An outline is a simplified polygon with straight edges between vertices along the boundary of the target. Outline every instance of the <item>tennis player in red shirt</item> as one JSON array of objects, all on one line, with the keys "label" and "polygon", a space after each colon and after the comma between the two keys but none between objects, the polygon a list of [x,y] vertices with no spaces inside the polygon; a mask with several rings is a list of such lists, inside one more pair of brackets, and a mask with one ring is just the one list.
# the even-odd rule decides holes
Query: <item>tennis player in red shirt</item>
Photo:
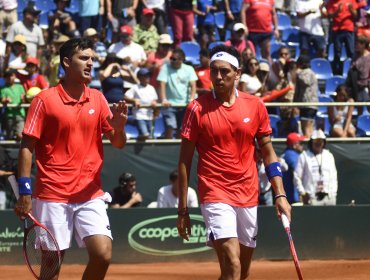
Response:
[{"label": "tennis player in red shirt", "polygon": [[[109,195],[103,192],[100,177],[103,161],[102,133],[108,138],[114,147],[123,148],[126,142],[124,127],[127,120],[127,105],[123,100],[114,105],[111,111],[102,93],[86,86],[90,82],[94,56],[94,43],[88,39],[71,39],[63,44],[60,50],[61,64],[65,71],[65,76],[57,86],[43,91],[34,98],[30,106],[26,120],[19,155],[18,181],[20,198],[17,202],[15,209],[16,214],[21,217],[32,210],[34,217],[47,226],[55,237],[62,253],[71,246],[73,231],[78,245],[87,248],[89,260],[82,279],[104,279],[111,258],[112,244],[112,237],[108,217],[106,212],[105,201],[109,201]],[[34,150],[36,155],[37,172],[34,192],[32,193],[30,177],[31,173],[32,157]]]},{"label": "tennis player in red shirt", "polygon": [[259,98],[237,90],[234,86],[240,77],[241,72],[239,64],[240,56],[237,50],[230,46],[219,45],[211,50],[210,76],[214,87],[214,92],[202,96],[192,102],[188,105],[183,123],[181,148],[179,159],[179,200],[177,226],[179,234],[182,238],[187,239],[191,233],[191,227],[187,205],[187,191],[188,181],[193,155],[196,147],[198,154],[198,188],[202,214],[207,228],[207,244],[215,248],[219,260],[221,271],[221,279],[244,279],[248,277],[251,258],[256,245],[257,227],[258,177],[254,155],[256,140],[261,150],[267,174],[275,192],[276,208],[279,217],[283,212],[290,218],[291,208],[287,200],[283,186],[280,167],[270,139],[271,129],[266,108]]}]

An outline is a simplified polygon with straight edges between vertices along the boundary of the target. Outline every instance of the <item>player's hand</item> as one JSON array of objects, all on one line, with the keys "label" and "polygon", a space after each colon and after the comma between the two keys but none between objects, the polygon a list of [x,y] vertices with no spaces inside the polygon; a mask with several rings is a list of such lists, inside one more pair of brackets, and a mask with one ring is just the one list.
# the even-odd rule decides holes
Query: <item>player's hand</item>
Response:
[{"label": "player's hand", "polygon": [[24,217],[29,213],[31,212],[32,208],[32,204],[31,195],[20,195],[14,210],[16,214],[19,218],[23,218]]},{"label": "player's hand", "polygon": [[284,213],[287,217],[290,222],[291,220],[291,206],[288,201],[287,198],[283,197],[280,197],[276,199],[275,203],[277,214],[280,220],[281,216],[281,214]]},{"label": "player's hand", "polygon": [[111,110],[113,115],[111,119],[109,115],[107,118],[108,121],[115,131],[123,130],[128,118],[128,109],[127,105],[125,101],[122,100],[117,103],[119,104],[114,103],[112,108]]},{"label": "player's hand", "polygon": [[177,222],[177,226],[178,232],[180,237],[188,241],[191,234],[191,224],[189,214],[185,214],[187,215],[178,215]]}]

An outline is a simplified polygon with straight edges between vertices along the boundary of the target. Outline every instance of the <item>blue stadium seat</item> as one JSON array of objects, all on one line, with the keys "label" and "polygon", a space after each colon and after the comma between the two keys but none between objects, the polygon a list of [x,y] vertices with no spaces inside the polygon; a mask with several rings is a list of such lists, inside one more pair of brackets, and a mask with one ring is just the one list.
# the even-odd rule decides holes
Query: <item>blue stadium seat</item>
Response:
[{"label": "blue stadium seat", "polygon": [[48,12],[46,11],[44,11],[40,13],[39,18],[39,26],[44,29],[47,29],[49,26]]},{"label": "blue stadium seat", "polygon": [[288,46],[283,42],[274,42],[276,43],[271,43],[270,46],[270,53],[272,58],[275,59],[279,59],[279,49],[284,46]]},{"label": "blue stadium seat", "polygon": [[219,11],[221,12],[215,12],[214,14],[215,20],[215,24],[219,29],[223,29],[225,24],[225,12],[223,11]]},{"label": "blue stadium seat", "polygon": [[225,32],[225,36],[224,40],[226,41],[230,39],[231,37],[231,31],[228,29],[227,28]]},{"label": "blue stadium seat", "polygon": [[200,45],[196,42],[189,41],[185,42],[181,42],[180,44],[180,48],[184,51],[186,57],[185,60],[186,61],[190,62],[194,65],[199,65],[199,59]]},{"label": "blue stadium seat", "polygon": [[346,79],[341,76],[338,76],[336,75],[326,80],[325,90],[325,94],[329,96],[331,96],[335,95],[336,88],[340,85],[344,84]]},{"label": "blue stadium seat", "polygon": [[288,43],[286,44],[293,43],[299,43],[299,37],[300,29],[297,27],[295,27],[291,26],[293,27],[288,27],[282,30],[281,38],[283,42]]},{"label": "blue stadium seat", "polygon": [[161,114],[155,119],[154,126],[153,138],[162,138],[164,136],[165,130],[164,120],[162,115]]},{"label": "blue stadium seat", "polygon": [[167,27],[168,33],[170,36],[172,40],[174,40],[174,36],[172,26],[169,26]]},{"label": "blue stadium seat", "polygon": [[290,51],[291,55],[291,58],[295,60],[296,61],[297,61],[300,55],[300,47],[298,43],[297,44],[293,43],[288,43],[288,47]]},{"label": "blue stadium seat", "polygon": [[281,119],[279,115],[271,114],[269,114],[270,123],[272,130],[271,138],[272,137],[278,137],[278,124]]},{"label": "blue stadium seat", "polygon": [[5,78],[1,77],[0,78],[0,88],[4,87],[6,85],[6,81]]},{"label": "blue stadium seat", "polygon": [[[333,100],[330,96],[323,94],[322,94],[318,96],[319,102],[333,102]],[[327,106],[319,106],[317,113],[317,115],[327,115]]]},{"label": "blue stadium seat", "polygon": [[17,11],[18,13],[22,13],[25,7],[27,6],[28,2],[27,0],[18,0],[17,3],[18,1]]},{"label": "blue stadium seat", "polygon": [[79,0],[71,0],[69,7],[68,6],[65,10],[73,14],[78,13],[79,11]]},{"label": "blue stadium seat", "polygon": [[326,80],[332,77],[333,75],[333,73],[331,65],[329,61],[323,58],[313,58],[310,63],[312,71],[315,72],[317,79],[322,80]]},{"label": "blue stadium seat", "polygon": [[347,77],[349,69],[350,69],[351,62],[352,62],[351,58],[348,58],[344,61],[343,66],[342,76],[345,78]]},{"label": "blue stadium seat", "polygon": [[316,129],[322,129],[326,136],[330,136],[331,125],[329,119],[328,115],[322,115],[320,116],[316,116]]},{"label": "blue stadium seat", "polygon": [[215,46],[224,44],[224,42],[222,41],[213,41],[215,42],[211,42],[208,46],[209,51],[210,50],[215,47]]},{"label": "blue stadium seat", "polygon": [[292,27],[290,16],[288,14],[281,12],[277,12],[278,28],[280,30],[282,30],[289,27]]},{"label": "blue stadium seat", "polygon": [[366,136],[370,136],[370,115],[368,114],[363,114],[357,117],[357,136],[361,136],[359,137]]},{"label": "blue stadium seat", "polygon": [[[330,43],[328,49],[328,60],[332,62],[334,59],[334,44],[332,43]],[[347,55],[346,50],[344,45],[342,44],[341,52],[340,61],[345,61],[347,59]]]}]

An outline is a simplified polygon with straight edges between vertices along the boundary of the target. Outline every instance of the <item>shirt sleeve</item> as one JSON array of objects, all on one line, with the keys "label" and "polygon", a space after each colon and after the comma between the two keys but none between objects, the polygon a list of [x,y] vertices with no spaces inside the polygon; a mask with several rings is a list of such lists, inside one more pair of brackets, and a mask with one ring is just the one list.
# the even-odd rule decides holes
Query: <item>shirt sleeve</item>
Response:
[{"label": "shirt sleeve", "polygon": [[161,69],[158,75],[157,79],[158,81],[167,82],[168,80],[168,67],[167,65],[163,65],[163,67],[161,67]]},{"label": "shirt sleeve", "polygon": [[190,79],[189,77],[189,81],[197,81],[198,79],[198,78],[195,71],[193,67],[190,67],[189,70],[190,74],[189,72]]},{"label": "shirt sleeve", "polygon": [[297,186],[297,189],[300,194],[306,193],[305,192],[305,191],[302,180],[303,175],[304,163],[305,159],[304,154],[306,152],[303,152],[299,157],[298,162],[293,174],[294,174],[293,181],[294,181],[294,185]]},{"label": "shirt sleeve", "polygon": [[183,121],[182,128],[181,136],[186,139],[193,142],[197,142],[198,137],[200,128],[199,129],[200,110],[200,106],[198,102],[194,100],[187,106],[185,114]]},{"label": "shirt sleeve", "polygon": [[39,139],[42,134],[45,123],[44,118],[45,120],[45,105],[42,99],[41,99],[36,96],[32,101],[28,110],[27,116],[23,131],[23,134],[34,137],[38,139]]},{"label": "shirt sleeve", "polygon": [[259,108],[258,113],[259,111],[259,116],[260,124],[258,128],[256,136],[259,137],[263,136],[264,135],[268,135],[272,133],[272,129],[270,125],[270,122],[267,110],[265,106],[261,100],[259,100],[258,104]]}]

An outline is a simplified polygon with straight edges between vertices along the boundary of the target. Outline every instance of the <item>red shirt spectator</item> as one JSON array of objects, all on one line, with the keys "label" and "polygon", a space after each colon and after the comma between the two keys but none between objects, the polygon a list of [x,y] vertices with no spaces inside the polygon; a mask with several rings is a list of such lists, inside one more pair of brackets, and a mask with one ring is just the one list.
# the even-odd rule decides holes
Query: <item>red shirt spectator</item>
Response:
[{"label": "red shirt spectator", "polygon": [[341,10],[333,17],[332,28],[333,31],[354,31],[354,19],[350,11],[348,5],[352,5],[353,10],[357,10],[357,4],[356,0],[329,0],[327,7],[327,12],[330,14],[335,13],[341,6]]},{"label": "red shirt spectator", "polygon": [[32,57],[28,57],[25,62],[26,64],[25,71],[28,73],[19,73],[19,71],[17,76],[23,85],[26,91],[32,87],[37,87],[43,90],[44,89],[48,89],[49,85],[46,79],[43,75],[38,73],[39,67],[39,60],[36,58]]},{"label": "red shirt spectator", "polygon": [[246,12],[246,21],[249,32],[261,32],[263,33],[272,32],[272,11],[275,4],[273,0],[244,0],[245,3],[250,5]]}]

